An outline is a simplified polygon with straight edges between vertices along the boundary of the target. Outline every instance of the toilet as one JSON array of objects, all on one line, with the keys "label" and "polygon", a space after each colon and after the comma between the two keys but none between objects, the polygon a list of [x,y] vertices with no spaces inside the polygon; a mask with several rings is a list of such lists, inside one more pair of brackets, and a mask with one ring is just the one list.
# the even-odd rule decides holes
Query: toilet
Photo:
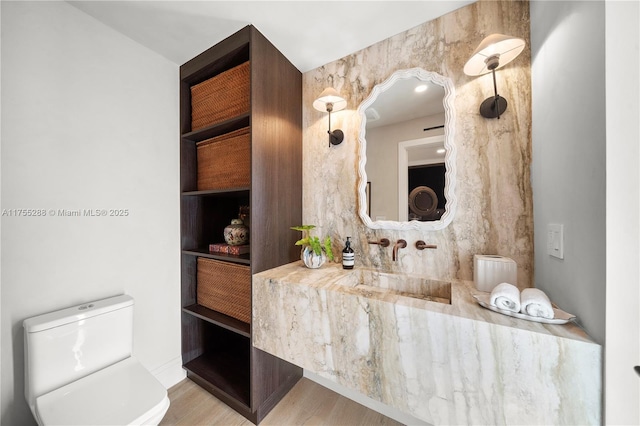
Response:
[{"label": "toilet", "polygon": [[164,416],[169,406],[169,401],[166,389],[132,354],[134,299],[125,294],[41,315],[24,320],[25,366],[25,396],[34,417],[39,425],[157,425]]}]

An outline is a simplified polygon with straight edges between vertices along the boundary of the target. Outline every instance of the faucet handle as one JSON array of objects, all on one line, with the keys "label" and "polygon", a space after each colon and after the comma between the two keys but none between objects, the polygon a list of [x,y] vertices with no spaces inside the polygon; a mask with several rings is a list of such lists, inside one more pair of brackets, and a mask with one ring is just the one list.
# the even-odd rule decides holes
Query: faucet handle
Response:
[{"label": "faucet handle", "polygon": [[418,240],[415,244],[416,249],[421,250],[426,249],[424,248],[431,249],[437,249],[437,245],[433,244],[427,244],[423,241],[422,240]]},{"label": "faucet handle", "polygon": [[383,238],[378,241],[368,241],[369,244],[374,244],[379,245],[383,247],[388,247],[390,244],[390,240],[386,238]]}]

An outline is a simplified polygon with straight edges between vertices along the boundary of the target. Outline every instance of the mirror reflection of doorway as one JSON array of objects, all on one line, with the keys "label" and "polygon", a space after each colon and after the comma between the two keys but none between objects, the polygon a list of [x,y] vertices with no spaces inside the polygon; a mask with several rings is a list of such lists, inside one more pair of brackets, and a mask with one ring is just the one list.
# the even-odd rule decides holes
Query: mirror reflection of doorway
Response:
[{"label": "mirror reflection of doorway", "polygon": [[440,219],[445,210],[446,199],[444,194],[445,178],[445,167],[444,163],[434,164],[416,165],[408,167],[408,185],[409,205],[408,220],[417,220],[421,221],[436,220]]},{"label": "mirror reflection of doorway", "polygon": [[[444,160],[445,155],[444,144],[444,134],[420,139],[398,142],[398,217],[410,221],[415,220],[423,222],[440,220],[445,211],[447,200],[445,196],[446,168]],[[411,200],[412,192],[421,187],[429,188],[414,193]],[[431,205],[431,200],[437,200],[437,208]]]}]

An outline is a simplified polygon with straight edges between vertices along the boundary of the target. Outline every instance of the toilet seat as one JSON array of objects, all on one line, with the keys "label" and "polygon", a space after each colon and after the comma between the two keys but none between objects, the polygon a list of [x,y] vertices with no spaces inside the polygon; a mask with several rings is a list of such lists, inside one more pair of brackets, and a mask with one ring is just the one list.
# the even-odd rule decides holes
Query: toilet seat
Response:
[{"label": "toilet seat", "polygon": [[41,396],[36,399],[35,410],[39,423],[46,425],[140,425],[160,422],[170,405],[166,388],[132,356],[124,360]]}]

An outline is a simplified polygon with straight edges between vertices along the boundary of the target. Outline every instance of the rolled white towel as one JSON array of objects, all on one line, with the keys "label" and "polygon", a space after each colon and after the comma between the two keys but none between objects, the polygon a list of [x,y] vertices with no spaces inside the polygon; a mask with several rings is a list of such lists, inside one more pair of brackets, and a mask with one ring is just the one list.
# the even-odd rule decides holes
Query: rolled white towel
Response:
[{"label": "rolled white towel", "polygon": [[554,312],[550,301],[547,295],[541,290],[534,288],[525,288],[521,294],[521,313],[531,316],[549,319],[554,319]]},{"label": "rolled white towel", "polygon": [[519,312],[521,307],[520,292],[516,286],[508,283],[500,283],[491,291],[490,304],[498,308],[515,312]]}]

